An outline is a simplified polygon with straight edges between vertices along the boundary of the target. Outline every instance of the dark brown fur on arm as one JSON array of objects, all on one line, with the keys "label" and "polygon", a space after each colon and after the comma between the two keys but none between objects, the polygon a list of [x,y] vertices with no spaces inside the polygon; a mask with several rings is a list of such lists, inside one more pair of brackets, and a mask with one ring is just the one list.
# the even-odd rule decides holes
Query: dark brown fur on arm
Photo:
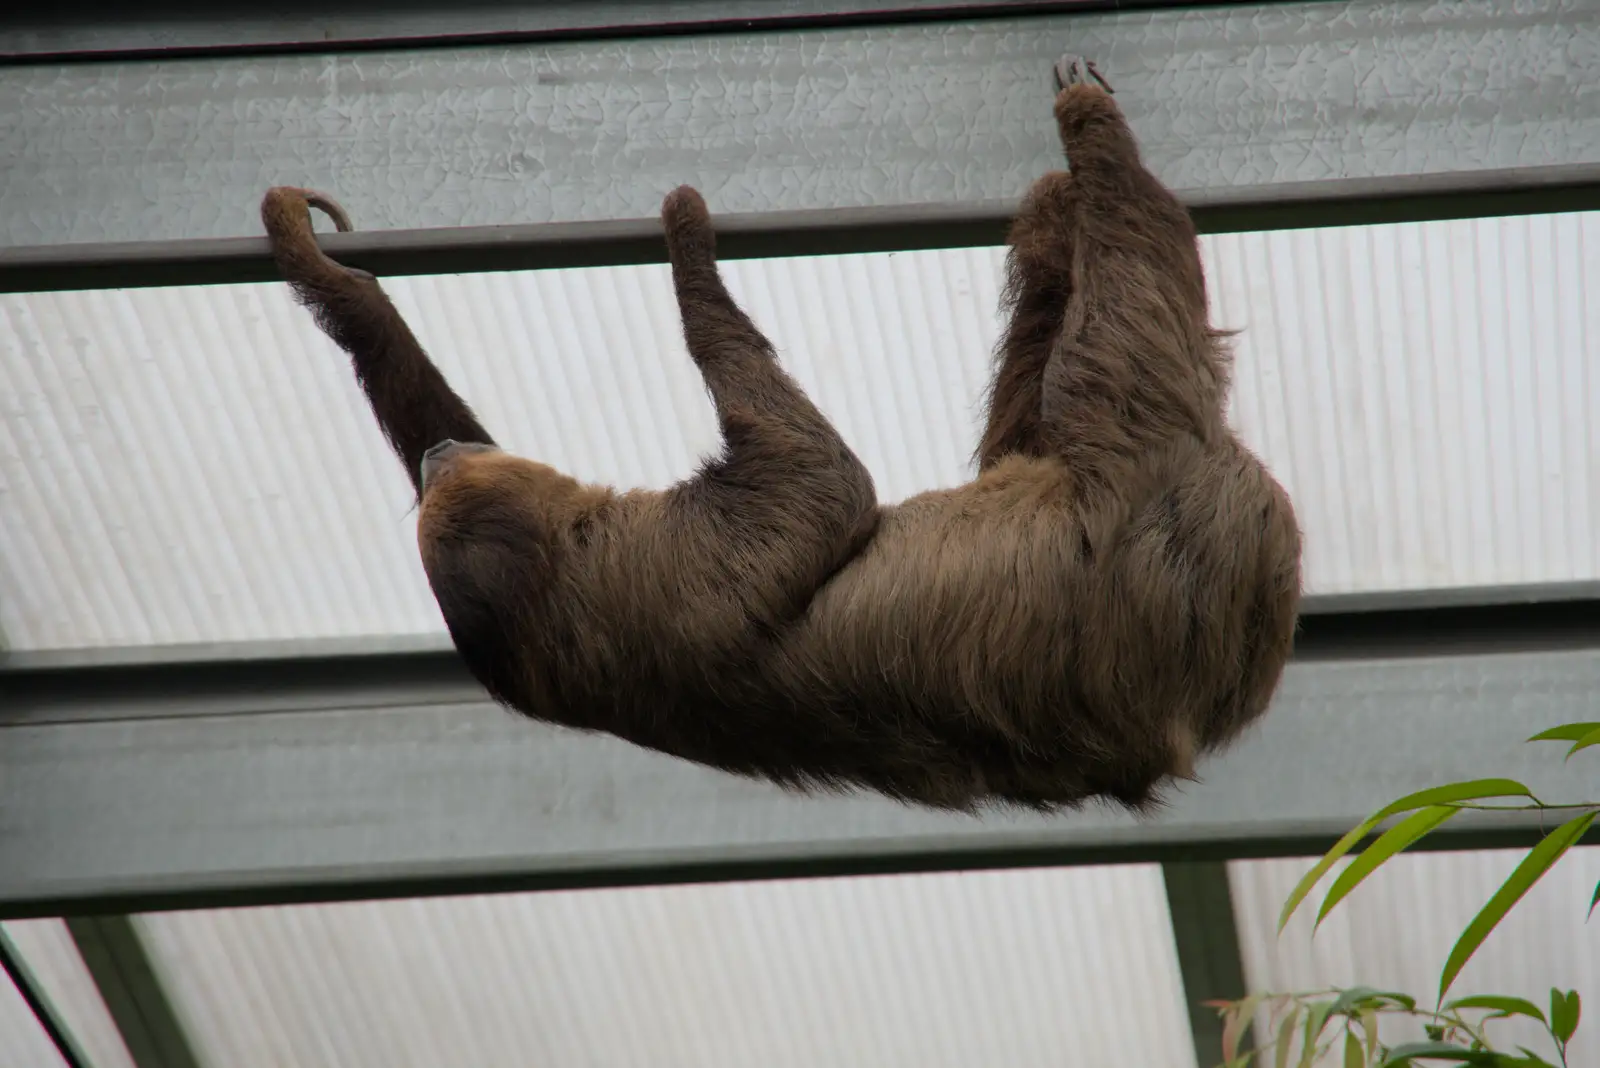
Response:
[{"label": "dark brown fur on arm", "polygon": [[388,440],[406,468],[419,498],[422,492],[421,464],[426,450],[444,440],[493,445],[493,440],[463,400],[453,392],[372,275],[336,263],[320,251],[308,211],[313,205],[330,215],[341,232],[353,229],[347,214],[332,198],[312,190],[276,186],[263,199],[261,213],[277,265],[300,302],[310,308],[323,331],[350,355],[357,377]]},{"label": "dark brown fur on arm", "polygon": [[[533,718],[607,733],[705,765],[798,788],[866,788],[921,805],[966,810],[996,802],[1049,810],[1102,797],[1142,811],[1156,803],[1162,783],[1194,774],[1198,757],[1227,745],[1264,713],[1289,655],[1300,590],[1299,533],[1288,497],[1224,423],[1229,356],[1207,318],[1204,281],[1187,211],[1141,164],[1133,135],[1110,96],[1069,63],[1054,110],[1070,169],[1040,178],[1012,229],[1007,292],[1011,320],[1001,342],[976,480],[880,509],[868,473],[837,432],[779,365],[772,346],[729,295],[716,266],[714,230],[699,194],[684,187],[667,196],[661,213],[686,345],[711,395],[724,441],[721,455],[666,492],[614,492],[492,448],[453,448],[432,454],[417,527],[423,564],[452,636],[468,666],[498,700]],[[376,285],[321,256],[299,191],[275,190],[263,211],[285,274],[352,358],[378,419],[416,480],[421,452],[441,439],[488,441]]]}]

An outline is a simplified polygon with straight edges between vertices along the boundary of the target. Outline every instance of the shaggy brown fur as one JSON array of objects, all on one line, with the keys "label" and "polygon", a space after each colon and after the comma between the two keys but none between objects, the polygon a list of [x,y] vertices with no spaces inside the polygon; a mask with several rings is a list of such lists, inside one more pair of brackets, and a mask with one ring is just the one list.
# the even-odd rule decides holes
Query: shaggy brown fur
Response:
[{"label": "shaggy brown fur", "polygon": [[1194,759],[1229,742],[1265,711],[1290,651],[1300,588],[1300,537],[1288,497],[1223,423],[1229,364],[1219,334],[1208,326],[1203,274],[1187,210],[1146,171],[1114,99],[1069,62],[1054,110],[1072,172],[1048,174],[1033,187],[1012,231],[1007,300],[1013,316],[1001,346],[975,481],[880,508],[869,472],[778,363],[771,345],[728,295],[715,264],[713,229],[701,196],[685,186],[666,197],[662,216],[687,347],[711,394],[726,445],[722,457],[666,492],[615,492],[501,451],[444,381],[374,279],[336,264],[317,249],[303,189],[272,189],[261,209],[280,268],[327,333],[349,353],[377,418],[418,489],[421,558],[458,650],[494,698],[534,718],[610,734],[695,762],[796,787],[867,787],[914,803],[963,810],[994,802],[1050,809],[1101,797],[1143,810],[1169,776],[1192,776]]}]

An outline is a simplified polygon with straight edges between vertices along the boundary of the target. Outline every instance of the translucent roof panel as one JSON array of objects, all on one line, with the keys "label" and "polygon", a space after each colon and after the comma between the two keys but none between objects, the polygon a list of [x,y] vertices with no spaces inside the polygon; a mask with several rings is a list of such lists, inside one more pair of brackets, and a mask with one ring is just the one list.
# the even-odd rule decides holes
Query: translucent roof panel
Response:
[{"label": "translucent roof panel", "polygon": [[432,1068],[446,1064],[515,1068],[531,1065],[649,1065],[658,1068],[816,1068],[968,1068],[975,1064],[1195,1065],[1160,871],[1153,865],[646,888],[150,915],[140,918],[141,931],[204,1063],[239,1068]]},{"label": "translucent roof panel", "polygon": [[[1440,972],[1461,932],[1525,855],[1523,850],[1405,854],[1390,860],[1338,905],[1313,936],[1313,922],[1326,890],[1349,862],[1341,862],[1300,909],[1280,937],[1276,932],[1277,917],[1285,899],[1313,862],[1304,858],[1230,862],[1230,879],[1247,979],[1252,991],[1306,991],[1359,984],[1409,993],[1430,1006],[1437,992]],[[1469,961],[1452,986],[1450,997],[1484,994],[1520,996],[1546,1007],[1551,988],[1576,989],[1588,1000],[1600,989],[1600,930],[1585,918],[1600,875],[1600,847],[1582,847],[1569,853],[1531,889]],[[1568,1056],[1572,1065],[1600,1063],[1600,1032],[1587,1012]],[[1500,1040],[1521,1041],[1549,1058],[1553,1053],[1538,1027],[1501,1023],[1492,1026]],[[1385,1033],[1391,1041],[1424,1037],[1395,1028]]]},{"label": "translucent roof panel", "polygon": [[[0,639],[14,650],[442,633],[417,557],[407,481],[367,411],[345,360],[280,284],[0,296]],[[1217,323],[1241,329],[1232,419],[1293,492],[1307,536],[1307,580],[1312,593],[1366,592],[1600,579],[1600,546],[1591,517],[1600,486],[1592,413],[1600,409],[1600,213],[1206,237]],[[646,267],[394,279],[386,284],[448,375],[507,446],[597,481],[656,488],[688,474],[716,445],[710,405],[682,346],[666,267]],[[887,500],[967,479],[994,338],[1000,249],[729,262],[729,284],[872,469]]]},{"label": "translucent roof panel", "polygon": [[35,1018],[26,1002],[4,973],[0,971],[0,1049],[5,1057],[0,1062],[8,1068],[66,1068],[66,1062],[58,1053],[45,1032]]},{"label": "translucent roof panel", "polygon": [[[94,1068],[136,1068],[64,922],[56,919],[5,922],[5,930],[81,1052]],[[0,1021],[0,1049],[4,1049],[5,1024]],[[0,1058],[0,1067],[11,1068],[10,1062]],[[20,1068],[30,1068],[30,1063],[24,1058]],[[58,1061],[44,1061],[39,1064],[54,1064]],[[6,1010],[0,1007],[0,1019]]]}]

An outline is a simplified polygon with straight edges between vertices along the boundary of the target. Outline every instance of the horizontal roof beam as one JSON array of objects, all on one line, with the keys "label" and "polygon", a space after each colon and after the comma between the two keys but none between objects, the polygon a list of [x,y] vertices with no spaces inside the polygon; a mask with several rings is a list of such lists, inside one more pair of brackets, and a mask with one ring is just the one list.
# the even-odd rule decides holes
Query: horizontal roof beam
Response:
[{"label": "horizontal roof beam", "polygon": [[[1200,231],[1214,233],[1600,210],[1600,163],[1491,173],[1331,181],[1189,196],[1187,203]],[[321,234],[323,247],[342,262],[382,277],[609,266],[665,262],[665,246],[658,220],[647,219]],[[1010,201],[810,210],[724,215],[717,219],[719,257],[737,259],[998,246],[1003,243],[1016,204]],[[264,236],[0,248],[0,293],[268,282],[281,280]]]},{"label": "horizontal roof beam", "polygon": [[[547,728],[489,705],[449,651],[78,669],[13,666],[0,689],[0,917],[538,888],[1029,865],[1296,855],[1321,851],[1379,804],[1412,789],[1489,775],[1513,775],[1554,801],[1587,796],[1593,769],[1522,740],[1558,722],[1600,718],[1600,601],[1569,600],[1544,604],[1464,605],[1367,613],[1312,613],[1271,713],[1237,748],[1200,768],[1205,782],[1177,791],[1168,810],[1145,823],[1102,808],[1053,817],[1009,815],[973,819],[931,813],[864,795],[803,799],[599,736]],[[1430,849],[1526,844],[1544,831],[1536,814],[1501,818],[1469,812],[1434,834]]]},{"label": "horizontal roof beam", "polygon": [[684,181],[700,187],[727,231],[729,257],[997,244],[1013,205],[1034,177],[1061,162],[1050,111],[1050,64],[1066,49],[1092,54],[1113,82],[1153,169],[1189,203],[1206,229],[1250,229],[1600,207],[1600,97],[1581,91],[1582,62],[1553,60],[1600,53],[1600,26],[1589,0],[1453,0],[1423,5],[1397,0],[1354,0],[845,27],[371,52],[0,67],[0,146],[9,180],[0,186],[0,288],[13,290],[270,279],[256,210],[269,185],[319,186],[341,198],[362,232],[331,237],[328,246],[380,275],[649,261],[664,256],[655,218],[663,194]]},{"label": "horizontal roof beam", "polygon": [[350,51],[364,49],[697,33],[753,29],[797,29],[1132,8],[1207,6],[1216,0],[884,0],[646,0],[490,0],[279,0],[269,8],[220,2],[197,7],[191,0],[149,0],[129,9],[107,10],[101,0],[66,0],[0,15],[0,61],[31,62],[160,56],[165,57],[293,51]]}]

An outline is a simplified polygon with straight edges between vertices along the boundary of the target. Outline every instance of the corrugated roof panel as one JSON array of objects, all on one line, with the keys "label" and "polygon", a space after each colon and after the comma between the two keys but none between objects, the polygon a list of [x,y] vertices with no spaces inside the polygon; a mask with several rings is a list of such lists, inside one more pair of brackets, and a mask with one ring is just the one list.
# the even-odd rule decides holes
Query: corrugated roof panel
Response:
[{"label": "corrugated roof panel", "polygon": [[963,1068],[976,1063],[1194,1065],[1160,872],[1153,865],[687,886],[150,915],[139,921],[206,1063],[239,1068],[428,1068],[457,1063],[489,1068],[535,1065],[774,1066]]},{"label": "corrugated roof panel", "polygon": [[0,1063],[7,1068],[65,1068],[65,1061],[57,1052],[44,1031],[39,1025],[26,1003],[4,974],[0,971]]},{"label": "corrugated roof panel", "polygon": [[[406,481],[367,412],[344,359],[280,285],[0,296],[0,633],[12,649],[412,634],[443,629],[417,561]],[[1218,323],[1241,328],[1232,418],[1294,493],[1307,534],[1307,584],[1316,593],[1600,579],[1600,540],[1592,536],[1600,469],[1590,414],[1600,408],[1600,375],[1590,371],[1600,339],[1600,213],[1214,236],[1204,240]],[[665,266],[398,279],[387,285],[447,374],[509,446],[598,481],[659,487],[686,474],[717,445],[709,403],[683,348]],[[730,286],[783,350],[786,363],[861,453],[889,501],[968,478],[996,319],[999,249],[727,263]]]},{"label": "corrugated roof panel", "polygon": [[[8,921],[3,926],[81,1052],[94,1068],[136,1068],[63,921],[56,918],[24,921]],[[4,1049],[5,1026],[0,1022],[0,1049]],[[0,1068],[11,1068],[10,1062],[0,1058]],[[25,1059],[21,1068],[28,1068]]]},{"label": "corrugated roof panel", "polygon": [[[1388,861],[1339,904],[1313,935],[1313,922],[1328,887],[1349,862],[1341,862],[1300,907],[1281,936],[1276,934],[1277,918],[1286,897],[1314,860],[1298,859],[1230,862],[1230,879],[1248,983],[1253,992],[1311,991],[1332,986],[1364,985],[1412,994],[1427,1007],[1433,1005],[1442,968],[1461,932],[1525,855],[1523,850],[1406,854]],[[1600,930],[1585,917],[1600,876],[1600,847],[1582,847],[1568,854],[1528,892],[1465,966],[1449,992],[1452,998],[1476,994],[1516,995],[1548,1007],[1550,988],[1576,989],[1589,1001],[1600,988]],[[1554,1052],[1538,1027],[1502,1022],[1491,1026],[1499,1041],[1521,1042],[1550,1059]],[[1568,1057],[1572,1065],[1596,1063],[1600,1031],[1586,1013]],[[1399,1028],[1384,1031],[1387,1039],[1422,1038],[1420,1031],[1405,1036]]]}]

